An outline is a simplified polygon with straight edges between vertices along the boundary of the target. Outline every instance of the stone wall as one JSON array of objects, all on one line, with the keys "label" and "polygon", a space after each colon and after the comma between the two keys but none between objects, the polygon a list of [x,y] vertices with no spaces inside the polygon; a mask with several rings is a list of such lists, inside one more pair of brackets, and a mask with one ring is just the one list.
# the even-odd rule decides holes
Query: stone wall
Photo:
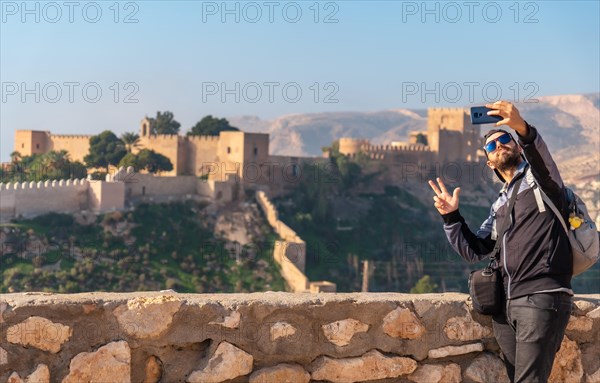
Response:
[{"label": "stone wall", "polygon": [[127,173],[131,175],[125,178],[126,190],[127,197],[136,198],[144,196],[174,196],[191,195],[196,194],[197,189],[197,185],[200,180],[195,176],[155,176],[152,174]]},{"label": "stone wall", "polygon": [[[246,294],[181,294],[167,292],[93,293],[66,295],[43,293],[6,294],[0,297],[0,382],[181,382],[363,382],[508,382],[492,332],[490,318],[473,313],[467,304],[467,295],[454,293],[418,295],[391,293],[319,294],[266,293]],[[600,295],[575,297],[572,315],[549,382],[600,382]]]},{"label": "stone wall", "polygon": [[86,179],[31,182],[0,184],[0,222],[7,222],[12,218],[20,216],[28,218],[51,212],[72,213],[88,210],[100,213],[104,212],[124,209],[128,203],[147,202],[165,202],[195,198],[206,198],[221,202],[229,202],[236,198],[236,189],[240,187],[231,178],[225,182],[210,180],[202,180],[195,176],[166,176],[162,177],[149,174],[134,173],[131,167],[128,172],[121,168],[113,175],[107,175],[106,181],[98,181]]},{"label": "stone wall", "polygon": [[326,292],[336,292],[337,284],[327,281],[310,281],[305,274],[306,256],[306,244],[297,234],[297,233],[278,218],[278,213],[275,207],[269,199],[264,191],[256,191],[256,198],[258,203],[265,215],[269,224],[282,240],[274,242],[273,257],[281,268],[281,275],[286,281],[291,290],[295,292],[309,292],[313,293]]},{"label": "stone wall", "polygon": [[87,209],[89,204],[88,197],[88,192],[90,181],[83,179],[79,180],[69,180],[14,183],[0,183],[0,215],[3,221],[16,216],[28,217],[51,212],[55,212],[72,213]]},{"label": "stone wall", "polygon": [[309,289],[309,282],[304,273],[305,269],[306,255],[306,244],[296,233],[278,218],[278,212],[267,196],[263,191],[256,191],[256,198],[270,225],[273,229],[283,240],[275,243],[273,256],[276,261],[281,267],[281,273],[293,292],[302,292]]},{"label": "stone wall", "polygon": [[185,142],[187,155],[186,173],[190,174],[199,175],[208,174],[211,164],[218,162],[217,149],[219,140],[219,136],[189,136]]},{"label": "stone wall", "polygon": [[[88,194],[89,198],[89,203],[85,210],[89,209],[98,212],[103,212],[119,210],[123,210],[125,206],[125,182],[106,182],[90,181],[89,184]],[[62,213],[61,209],[56,211]]]},{"label": "stone wall", "polygon": [[92,135],[67,135],[49,134],[47,151],[53,150],[55,151],[66,150],[69,154],[69,159],[72,161],[78,161],[84,164],[84,158],[89,152],[90,145],[89,141]]}]

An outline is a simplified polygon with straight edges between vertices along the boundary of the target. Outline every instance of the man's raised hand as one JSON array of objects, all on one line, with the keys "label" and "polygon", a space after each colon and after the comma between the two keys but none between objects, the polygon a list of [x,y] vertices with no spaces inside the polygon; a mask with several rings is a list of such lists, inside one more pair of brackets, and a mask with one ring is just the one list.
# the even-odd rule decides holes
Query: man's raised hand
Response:
[{"label": "man's raised hand", "polygon": [[494,115],[499,116],[503,118],[502,120],[497,122],[495,126],[507,125],[516,131],[520,136],[526,136],[528,132],[527,127],[525,121],[521,116],[519,111],[512,103],[505,101],[500,100],[493,103],[489,103],[485,105],[488,108],[495,109],[488,112],[487,115]]},{"label": "man's raised hand", "polygon": [[453,194],[449,194],[443,182],[439,177],[435,180],[437,180],[439,187],[431,179],[428,182],[430,186],[436,194],[433,198],[435,202],[434,201],[434,205],[437,209],[440,214],[444,215],[452,212],[458,210],[459,201],[460,187],[454,189]]}]

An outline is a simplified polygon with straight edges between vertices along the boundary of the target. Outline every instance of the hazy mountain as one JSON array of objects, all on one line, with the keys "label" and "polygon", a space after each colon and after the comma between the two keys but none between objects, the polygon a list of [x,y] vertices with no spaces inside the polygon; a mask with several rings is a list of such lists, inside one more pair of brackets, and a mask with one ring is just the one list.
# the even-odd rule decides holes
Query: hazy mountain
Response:
[{"label": "hazy mountain", "polygon": [[261,120],[253,116],[246,116],[230,119],[231,124],[246,131],[267,132],[271,135],[270,152],[277,155],[318,156],[322,154],[321,147],[330,145],[332,141],[344,137],[368,138],[374,143],[384,143],[394,140],[405,140],[409,132],[413,130],[420,130],[427,126],[426,111],[413,111],[405,109],[397,109],[370,113],[356,112],[340,112],[286,115],[270,121]]},{"label": "hazy mountain", "polygon": [[[321,156],[321,147],[330,145],[332,141],[344,137],[366,138],[377,144],[384,144],[393,141],[406,141],[410,130],[426,130],[427,122],[427,110],[394,109],[375,112],[339,112],[285,115],[273,120],[262,120],[255,116],[246,116],[230,118],[231,123],[245,131],[270,133],[270,152],[279,155],[308,156]],[[559,166],[575,178],[590,177],[597,177],[600,171],[600,93],[580,95],[567,95],[539,97],[539,102],[517,104],[526,120],[540,129]],[[489,126],[484,126],[482,130],[486,131]]]}]

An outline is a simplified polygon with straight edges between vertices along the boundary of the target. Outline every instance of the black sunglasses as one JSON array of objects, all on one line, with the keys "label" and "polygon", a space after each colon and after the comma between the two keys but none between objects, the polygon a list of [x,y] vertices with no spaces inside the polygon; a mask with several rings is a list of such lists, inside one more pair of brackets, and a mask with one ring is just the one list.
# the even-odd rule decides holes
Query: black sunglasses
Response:
[{"label": "black sunglasses", "polygon": [[484,145],[484,149],[487,153],[491,153],[496,150],[497,146],[497,141],[504,145],[508,144],[512,139],[512,137],[509,133],[505,133],[500,136]]}]

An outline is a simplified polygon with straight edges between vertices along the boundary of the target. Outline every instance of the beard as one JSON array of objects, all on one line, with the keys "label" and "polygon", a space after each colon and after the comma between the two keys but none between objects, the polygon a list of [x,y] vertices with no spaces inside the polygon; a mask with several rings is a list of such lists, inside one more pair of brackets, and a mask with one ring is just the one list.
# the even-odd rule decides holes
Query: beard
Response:
[{"label": "beard", "polygon": [[490,160],[497,169],[502,172],[506,172],[509,170],[514,169],[518,166],[521,161],[521,157],[520,153],[516,147],[514,148],[507,148],[497,155],[497,159],[494,161]]}]

